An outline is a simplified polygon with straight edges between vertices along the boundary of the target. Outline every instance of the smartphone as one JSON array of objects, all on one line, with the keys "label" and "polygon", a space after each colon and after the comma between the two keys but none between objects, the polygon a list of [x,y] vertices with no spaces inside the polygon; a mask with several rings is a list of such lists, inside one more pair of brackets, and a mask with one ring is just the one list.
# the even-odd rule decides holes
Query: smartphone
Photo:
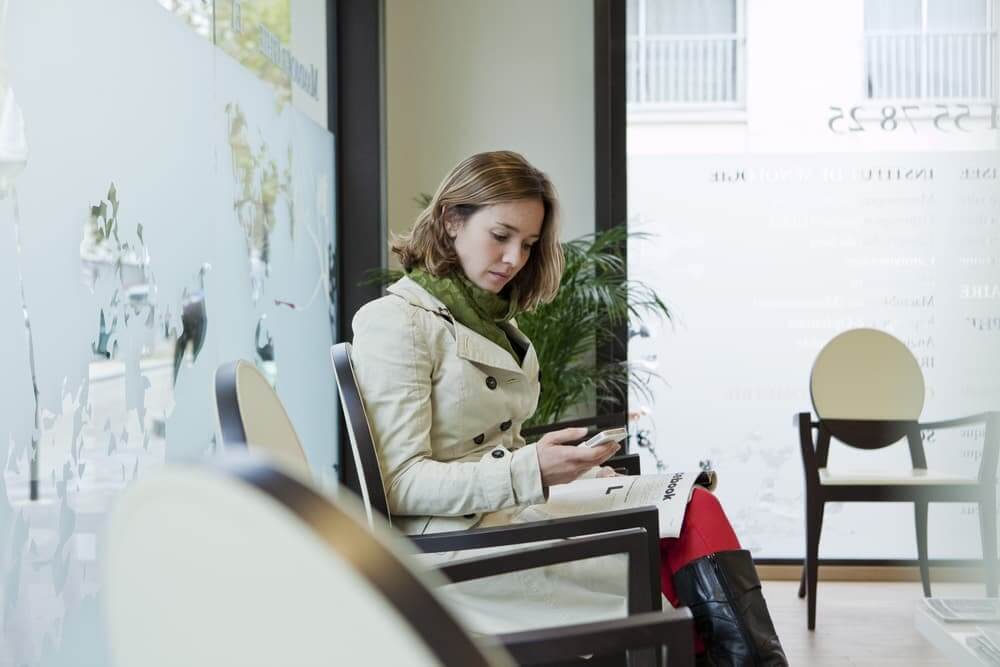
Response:
[{"label": "smartphone", "polygon": [[610,441],[615,442],[619,442],[627,436],[627,428],[616,428],[603,431],[596,434],[593,437],[577,446],[591,448]]}]

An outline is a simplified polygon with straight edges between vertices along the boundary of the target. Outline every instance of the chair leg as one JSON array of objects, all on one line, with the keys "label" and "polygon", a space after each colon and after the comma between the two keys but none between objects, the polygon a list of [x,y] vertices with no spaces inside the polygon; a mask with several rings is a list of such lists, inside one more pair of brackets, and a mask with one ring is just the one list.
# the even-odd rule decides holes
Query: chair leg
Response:
[{"label": "chair leg", "polygon": [[929,574],[928,557],[927,525],[928,523],[928,501],[914,501],[917,549],[919,568],[924,597],[931,597],[931,591]]},{"label": "chair leg", "polygon": [[800,585],[798,591],[798,596],[800,599],[805,598],[806,594],[806,567],[805,562],[803,564],[800,581]]},{"label": "chair leg", "polygon": [[807,534],[806,557],[807,619],[807,626],[810,631],[815,629],[817,583],[818,573],[818,548],[820,540],[821,528],[825,504],[822,500],[817,502],[807,502],[806,530]]},{"label": "chair leg", "polygon": [[995,490],[991,490],[979,503],[979,513],[981,532],[983,563],[985,577],[986,593],[988,597],[998,597],[997,548],[996,497]]}]

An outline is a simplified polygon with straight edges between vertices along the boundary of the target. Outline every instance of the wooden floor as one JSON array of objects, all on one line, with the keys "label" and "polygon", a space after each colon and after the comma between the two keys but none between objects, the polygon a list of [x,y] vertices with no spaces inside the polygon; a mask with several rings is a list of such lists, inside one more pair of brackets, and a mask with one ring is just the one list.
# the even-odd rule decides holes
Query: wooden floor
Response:
[{"label": "wooden floor", "polygon": [[[806,602],[797,597],[798,582],[785,581],[763,581],[763,590],[777,630],[791,665],[815,667],[904,667],[947,667],[951,664],[914,628],[914,609],[922,597],[920,583],[903,583],[819,581],[816,630],[809,632],[806,627]],[[984,595],[984,586],[965,583],[935,583],[932,591],[935,596],[980,597]]]}]

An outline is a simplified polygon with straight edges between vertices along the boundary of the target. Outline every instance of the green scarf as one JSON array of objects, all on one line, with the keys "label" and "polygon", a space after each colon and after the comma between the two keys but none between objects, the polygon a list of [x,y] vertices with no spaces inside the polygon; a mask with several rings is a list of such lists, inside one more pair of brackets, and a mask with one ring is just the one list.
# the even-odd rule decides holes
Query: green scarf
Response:
[{"label": "green scarf", "polygon": [[514,317],[517,311],[516,298],[507,298],[480,288],[467,279],[461,271],[455,271],[443,277],[436,277],[420,269],[413,269],[408,275],[414,281],[443,303],[457,321],[504,349],[520,364],[521,360],[500,324]]}]

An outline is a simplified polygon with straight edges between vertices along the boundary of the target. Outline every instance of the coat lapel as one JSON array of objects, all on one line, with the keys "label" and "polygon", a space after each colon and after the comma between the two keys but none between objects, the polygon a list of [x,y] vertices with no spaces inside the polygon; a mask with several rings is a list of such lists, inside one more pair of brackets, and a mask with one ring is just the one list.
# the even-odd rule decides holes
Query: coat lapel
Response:
[{"label": "coat lapel", "polygon": [[533,359],[535,354],[533,347],[524,335],[514,326],[509,324],[503,327],[507,333],[515,336],[524,344],[529,344],[524,367],[518,365],[510,353],[478,333],[456,321],[441,301],[437,299],[409,277],[405,276],[389,287],[387,291],[403,298],[413,305],[449,318],[453,323],[456,339],[456,348],[458,356],[471,362],[522,374]]},{"label": "coat lapel", "polygon": [[481,335],[456,321],[454,323],[456,335],[456,346],[458,356],[469,361],[522,374],[522,370],[510,353]]},{"label": "coat lapel", "polygon": [[521,367],[522,372],[529,376],[535,375],[538,371],[538,360],[534,346],[528,338],[517,326],[516,321],[512,320],[511,322],[500,324],[501,328],[506,332],[508,336],[517,342],[520,346],[526,350]]}]

